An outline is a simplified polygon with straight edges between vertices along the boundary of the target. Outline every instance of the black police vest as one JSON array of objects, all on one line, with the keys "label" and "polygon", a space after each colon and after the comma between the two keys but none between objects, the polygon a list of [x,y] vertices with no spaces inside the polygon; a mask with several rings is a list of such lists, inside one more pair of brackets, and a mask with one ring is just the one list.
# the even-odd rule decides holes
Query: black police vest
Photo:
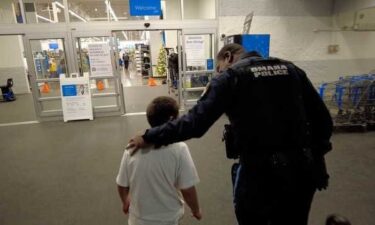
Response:
[{"label": "black police vest", "polygon": [[307,141],[306,118],[303,106],[299,76],[292,63],[275,58],[264,59],[260,58],[249,57],[241,60],[230,68],[227,72],[231,74],[232,82],[232,90],[234,93],[233,102],[227,113],[235,134],[235,144],[240,150],[240,156],[249,153],[268,150],[271,151],[293,151],[304,147]]}]

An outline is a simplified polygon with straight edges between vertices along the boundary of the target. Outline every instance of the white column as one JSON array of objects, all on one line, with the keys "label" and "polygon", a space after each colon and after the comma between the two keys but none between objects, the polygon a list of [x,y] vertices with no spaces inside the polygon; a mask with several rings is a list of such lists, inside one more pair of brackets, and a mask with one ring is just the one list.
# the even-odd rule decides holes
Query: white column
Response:
[{"label": "white column", "polygon": [[[14,35],[7,36],[0,36],[0,50],[1,48],[0,57],[0,85],[5,85],[8,78],[13,78],[14,83],[13,90],[16,93],[26,93],[30,92],[30,90],[27,79],[26,70],[24,62],[23,51],[23,44],[20,36]],[[12,0],[0,0],[0,23],[9,24],[16,23],[15,14],[12,6],[13,2]]]},{"label": "white column", "polygon": [[0,23],[6,24],[15,23],[15,16],[13,10],[12,3],[14,3],[10,0],[1,0],[0,3]]}]

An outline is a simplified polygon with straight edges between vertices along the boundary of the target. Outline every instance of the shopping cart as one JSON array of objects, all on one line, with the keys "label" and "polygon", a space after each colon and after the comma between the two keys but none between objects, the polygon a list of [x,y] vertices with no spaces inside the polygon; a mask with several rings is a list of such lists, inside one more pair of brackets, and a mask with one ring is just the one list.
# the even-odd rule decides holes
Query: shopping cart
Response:
[{"label": "shopping cart", "polygon": [[318,90],[321,97],[327,106],[331,114],[336,128],[345,127],[358,127],[365,130],[370,126],[373,126],[375,122],[375,74],[366,74],[362,75],[350,76],[344,77],[340,77],[338,81],[328,83],[324,83],[319,86]]}]

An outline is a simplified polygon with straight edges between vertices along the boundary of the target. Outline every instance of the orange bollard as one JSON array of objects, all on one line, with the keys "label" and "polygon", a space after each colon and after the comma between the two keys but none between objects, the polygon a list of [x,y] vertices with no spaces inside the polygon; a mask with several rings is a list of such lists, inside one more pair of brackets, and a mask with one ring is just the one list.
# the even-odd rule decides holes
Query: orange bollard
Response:
[{"label": "orange bollard", "polygon": [[49,93],[50,91],[50,87],[48,83],[46,81],[42,86],[41,92],[44,93]]},{"label": "orange bollard", "polygon": [[101,91],[105,89],[104,84],[105,83],[101,80],[98,80],[96,84],[98,92],[99,91]]},{"label": "orange bollard", "polygon": [[148,85],[151,86],[157,86],[156,82],[154,78],[150,77],[148,80]]}]

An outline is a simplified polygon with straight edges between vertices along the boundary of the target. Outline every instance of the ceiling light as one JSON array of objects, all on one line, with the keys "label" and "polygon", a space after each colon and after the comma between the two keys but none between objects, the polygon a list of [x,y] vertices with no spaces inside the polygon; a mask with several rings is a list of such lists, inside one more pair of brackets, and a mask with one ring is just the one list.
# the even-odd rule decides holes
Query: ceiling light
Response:
[{"label": "ceiling light", "polygon": [[54,3],[60,7],[64,9],[65,8],[64,5],[59,2],[55,1]]},{"label": "ceiling light", "polygon": [[69,13],[79,19],[83,21],[83,22],[87,22],[87,20],[77,14],[70,10],[69,9]]},{"label": "ceiling light", "polygon": [[[84,18],[80,16],[71,10],[69,10],[69,13],[79,19],[83,21],[83,22],[87,22],[88,21]],[[65,9],[65,6],[59,2],[55,1],[54,3],[60,7],[64,9]]]},{"label": "ceiling light", "polygon": [[128,37],[126,33],[124,32],[126,31],[122,31],[123,37],[124,35],[125,40],[128,40]]},{"label": "ceiling light", "polygon": [[41,16],[37,14],[36,13],[36,17],[45,21],[52,23],[56,23],[56,22],[52,20],[45,17]]},{"label": "ceiling light", "polygon": [[114,19],[116,21],[118,21],[118,19],[113,10],[108,0],[105,0],[105,5],[106,3],[107,8],[111,15]]}]

